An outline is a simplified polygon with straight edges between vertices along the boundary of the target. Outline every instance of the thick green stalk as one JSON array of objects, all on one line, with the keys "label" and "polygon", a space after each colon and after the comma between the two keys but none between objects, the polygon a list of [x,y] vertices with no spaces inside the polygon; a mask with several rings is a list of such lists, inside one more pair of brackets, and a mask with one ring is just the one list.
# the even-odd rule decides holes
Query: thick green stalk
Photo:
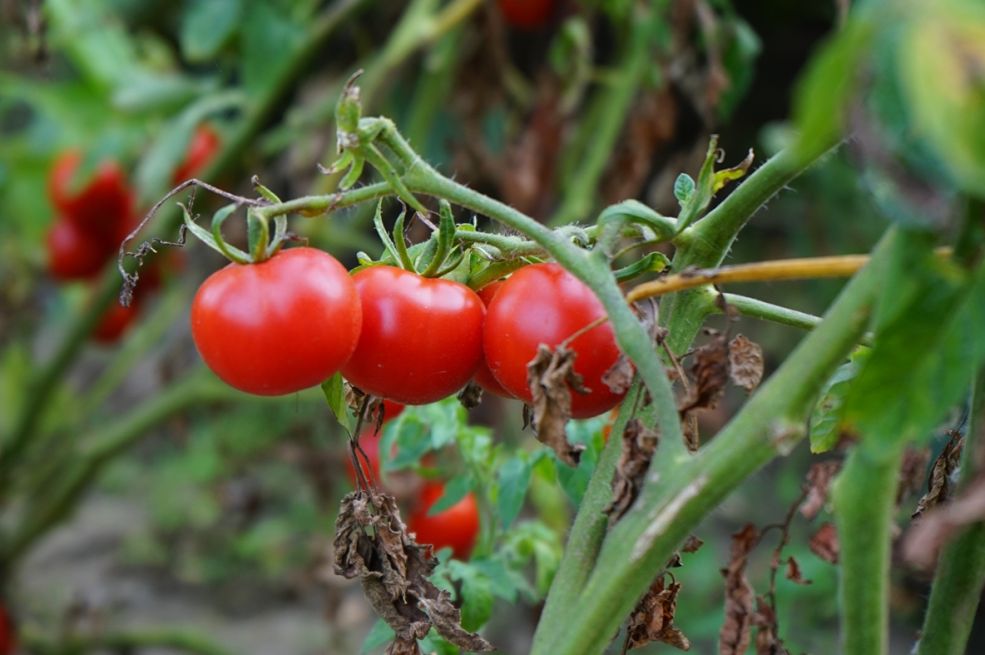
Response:
[{"label": "thick green stalk", "polygon": [[840,602],[842,652],[846,655],[884,655],[888,654],[889,584],[893,519],[896,507],[896,495],[903,448],[901,444],[892,452],[884,453],[877,459],[864,447],[854,448],[833,487],[833,502],[839,540],[840,578],[839,596]]},{"label": "thick green stalk", "polygon": [[[567,599],[567,611],[558,619],[554,642],[534,648],[533,655],[568,655],[603,652],[620,625],[678,545],[712,509],[748,477],[779,454],[786,454],[805,434],[804,421],[821,386],[863,335],[878,289],[872,267],[865,268],[850,282],[817,328],[809,334],[785,362],[711,443],[701,449],[697,455],[670,469],[649,472],[643,493],[629,513],[608,533],[589,582],[579,596]],[[883,256],[886,239],[874,256]]]},{"label": "thick green stalk", "polygon": [[[977,523],[968,527],[942,549],[939,558],[920,639],[916,649],[916,655],[964,655],[985,581],[985,523]],[[974,386],[971,416],[961,460],[959,489],[982,472],[975,466],[975,453],[985,446],[985,368],[979,374]]]},{"label": "thick green stalk", "polygon": [[74,509],[83,496],[83,492],[109,462],[145,435],[149,429],[176,413],[195,405],[246,398],[208,374],[201,372],[189,376],[169,387],[118,420],[98,430],[95,435],[79,437],[80,443],[86,444],[76,460],[62,472],[52,488],[40,497],[32,498],[24,513],[24,520],[3,547],[1,561],[9,568],[37,538]]},{"label": "thick green stalk", "polygon": [[[687,230],[687,247],[678,249],[673,261],[673,272],[679,272],[691,267],[714,268],[723,262],[738,234],[755,212],[785,186],[831,149],[831,145],[827,144],[802,155],[786,149],[768,160],[738,186],[714,209]],[[660,303],[662,324],[671,328],[668,342],[673,352],[680,354],[687,350],[700,329],[708,313],[707,305],[700,289],[672,295]]]},{"label": "thick green stalk", "polygon": [[[51,359],[43,366],[34,380],[9,437],[0,447],[0,498],[4,497],[4,489],[9,485],[12,469],[29,443],[51,395],[86,342],[104,312],[117,297],[122,284],[114,263],[107,266],[93,299],[86,311],[76,317],[57,346]],[[213,179],[236,163],[249,146],[253,138],[263,127],[272,113],[278,109],[281,100],[324,42],[364,0],[338,0],[321,14],[306,33],[307,39],[294,55],[283,75],[271,85],[247,114],[211,164],[206,168],[201,177],[206,180]],[[161,225],[156,234],[171,234],[182,219],[175,210]]]}]

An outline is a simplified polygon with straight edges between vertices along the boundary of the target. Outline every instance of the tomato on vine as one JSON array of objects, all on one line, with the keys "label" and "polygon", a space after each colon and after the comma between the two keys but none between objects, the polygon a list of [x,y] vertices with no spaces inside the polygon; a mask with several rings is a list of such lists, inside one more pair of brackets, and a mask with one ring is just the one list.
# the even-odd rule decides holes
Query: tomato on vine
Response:
[{"label": "tomato on vine", "polygon": [[345,268],[329,254],[313,248],[301,247],[282,251],[259,263],[229,265],[213,274],[201,285],[194,298],[191,310],[192,335],[203,360],[216,375],[235,388],[259,395],[278,395],[292,393],[318,384],[336,373],[353,353],[359,338],[362,314],[356,289]]},{"label": "tomato on vine", "polygon": [[521,29],[530,30],[541,28],[549,22],[554,12],[555,0],[498,0],[499,9],[510,26]]},{"label": "tomato on vine", "polygon": [[46,235],[45,243],[47,258],[47,268],[54,278],[65,281],[91,278],[100,272],[103,266],[112,255],[114,248],[101,236],[85,230],[76,223],[64,217],[59,217],[50,227]]},{"label": "tomato on vine", "polygon": [[211,161],[219,149],[221,144],[219,135],[211,125],[205,123],[197,127],[187,147],[185,158],[175,170],[171,180],[176,185],[188,179],[196,177]]},{"label": "tomato on vine", "polygon": [[397,267],[378,265],[359,270],[352,278],[361,301],[363,326],[355,352],[342,369],[343,376],[355,386],[368,393],[412,405],[434,402],[458,391],[472,378],[482,358],[482,327],[484,312],[482,301],[470,288],[452,280],[425,277]]},{"label": "tomato on vine", "polygon": [[[527,380],[527,364],[536,356],[539,344],[555,347],[597,319],[605,316],[604,308],[590,289],[558,264],[546,263],[526,266],[512,274],[498,291],[489,306],[484,326],[484,350],[487,364],[497,381],[509,392],[528,403],[533,401]],[[620,355],[612,327],[606,322],[574,338],[568,345],[576,354],[574,369],[581,376],[590,393],[584,394],[572,391],[572,415],[576,418],[588,418],[602,413],[617,405],[623,395],[614,394],[602,380],[603,375],[615,364]]]},{"label": "tomato on vine", "polygon": [[428,483],[421,489],[416,506],[409,518],[408,525],[409,531],[415,534],[418,543],[431,545],[437,550],[447,547],[451,547],[454,557],[463,560],[469,557],[480,530],[480,521],[477,501],[473,493],[469,492],[459,501],[445,510],[432,515],[428,514],[429,510],[444,494],[444,485],[437,483]]},{"label": "tomato on vine", "polygon": [[115,237],[122,223],[129,219],[133,210],[133,195],[127,181],[125,173],[118,163],[112,160],[106,160],[100,163],[85,184],[77,185],[75,178],[83,157],[80,151],[70,150],[61,154],[56,160],[50,173],[48,187],[50,199],[62,216],[82,229],[96,231],[102,235]]}]

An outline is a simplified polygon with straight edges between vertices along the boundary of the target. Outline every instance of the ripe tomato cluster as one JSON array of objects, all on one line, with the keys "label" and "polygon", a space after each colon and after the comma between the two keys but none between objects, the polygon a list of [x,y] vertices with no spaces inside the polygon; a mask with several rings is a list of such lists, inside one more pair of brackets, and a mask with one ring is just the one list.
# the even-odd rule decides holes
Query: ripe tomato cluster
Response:
[{"label": "ripe tomato cluster", "polygon": [[606,323],[576,334],[605,313],[603,307],[589,288],[557,264],[531,264],[477,292],[456,281],[429,277],[388,265],[369,266],[350,277],[339,262],[323,251],[305,247],[281,251],[259,264],[230,264],[207,279],[196,293],[191,310],[192,335],[204,361],[220,378],[237,389],[260,395],[282,395],[313,386],[339,372],[361,391],[399,403],[416,405],[434,402],[457,392],[473,379],[491,393],[533,402],[527,379],[527,367],[542,343],[554,348],[563,342],[576,353],[574,368],[590,392],[572,394],[573,417],[586,418],[603,413],[617,404],[622,396],[611,392],[601,378],[620,356],[611,327]]},{"label": "ripe tomato cluster", "polygon": [[[135,195],[119,162],[109,159],[102,160],[85,180],[80,179],[84,156],[79,150],[67,150],[57,157],[49,174],[48,195],[57,215],[46,236],[48,270],[53,278],[62,282],[93,280],[114,256],[123,240],[136,225]],[[91,335],[97,342],[114,343],[136,319],[149,293],[161,285],[161,268],[158,262],[143,273],[141,283],[129,307],[114,305],[108,308]],[[196,131],[183,160],[175,170],[173,178],[178,182],[199,172],[213,157],[219,146],[218,134],[209,125],[202,125]]]}]

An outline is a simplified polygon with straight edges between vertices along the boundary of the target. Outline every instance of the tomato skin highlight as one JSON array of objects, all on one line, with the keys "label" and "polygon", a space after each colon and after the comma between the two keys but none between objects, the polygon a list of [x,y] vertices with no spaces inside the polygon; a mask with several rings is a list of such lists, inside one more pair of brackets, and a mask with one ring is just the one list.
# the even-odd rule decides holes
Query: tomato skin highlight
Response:
[{"label": "tomato skin highlight", "polygon": [[[489,306],[484,327],[484,350],[488,366],[499,383],[508,391],[526,402],[533,402],[527,382],[527,365],[536,355],[539,344],[545,344],[553,348],[593,321],[605,315],[604,308],[594,294],[586,285],[555,263],[529,265],[513,273],[496,294]],[[577,337],[568,346],[577,353],[573,369],[581,375],[590,394],[571,392],[573,418],[588,418],[602,413],[617,405],[623,395],[613,394],[601,379],[621,355],[612,328],[607,322]]]},{"label": "tomato skin highlight", "polygon": [[498,0],[498,6],[509,26],[523,30],[534,30],[544,26],[551,20],[554,10],[554,0]]},{"label": "tomato skin highlight", "polygon": [[75,150],[70,150],[63,153],[57,158],[49,175],[48,188],[50,199],[61,214],[80,228],[95,231],[105,236],[116,237],[121,224],[133,214],[133,196],[127,182],[125,173],[117,162],[109,159],[100,163],[84,187],[73,193],[72,186],[73,177],[82,160],[82,152]]},{"label": "tomato skin highlight", "polygon": [[482,302],[472,290],[458,282],[437,278],[424,278],[414,273],[391,266],[373,266],[357,272],[352,278],[362,303],[363,326],[356,351],[342,370],[346,379],[363,391],[409,405],[425,404],[439,400],[458,391],[472,378],[482,358],[482,328],[484,309]]},{"label": "tomato skin highlight", "polygon": [[188,179],[196,177],[211,161],[220,147],[221,143],[220,136],[210,124],[201,124],[196,129],[188,145],[185,158],[181,164],[176,168],[172,177],[172,182],[176,185]]},{"label": "tomato skin highlight", "polygon": [[262,263],[242,265],[231,264],[211,275],[198,289],[191,307],[192,336],[203,360],[218,377],[234,388],[258,395],[280,395],[295,392],[318,384],[337,372],[354,351],[360,333],[361,313],[359,298],[346,269],[329,254],[313,248],[301,247],[282,251]]},{"label": "tomato skin highlight", "polygon": [[428,516],[428,510],[440,499],[444,492],[444,485],[436,483],[428,483],[421,490],[417,506],[409,518],[408,529],[415,534],[417,542],[421,544],[430,544],[437,550],[451,546],[454,558],[464,560],[468,558],[473,548],[480,529],[478,505],[473,493],[469,492],[458,502],[447,509],[432,516]]},{"label": "tomato skin highlight", "polygon": [[[489,393],[505,398],[514,398],[495,378],[490,370],[483,357],[475,374],[474,381],[484,390]],[[493,298],[504,283],[504,281],[497,281],[485,286],[477,292],[487,310]]]}]

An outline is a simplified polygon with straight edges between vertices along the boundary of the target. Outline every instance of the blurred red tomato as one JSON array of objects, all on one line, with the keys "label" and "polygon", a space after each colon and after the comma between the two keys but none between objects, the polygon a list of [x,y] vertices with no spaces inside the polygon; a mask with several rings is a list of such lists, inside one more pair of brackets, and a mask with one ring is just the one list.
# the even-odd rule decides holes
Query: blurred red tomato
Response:
[{"label": "blurred red tomato", "polygon": [[444,485],[436,483],[429,483],[422,488],[418,499],[418,503],[408,522],[409,531],[415,533],[418,543],[431,545],[437,550],[450,546],[456,559],[467,559],[474,545],[480,529],[480,524],[478,507],[474,494],[470,492],[458,502],[447,509],[432,516],[428,516],[428,510],[440,499],[444,492]]},{"label": "blurred red tomato", "polygon": [[51,201],[63,216],[80,228],[95,232],[101,236],[117,236],[120,224],[133,214],[133,197],[124,172],[117,162],[110,160],[102,161],[89,178],[81,183],[74,179],[82,160],[82,152],[70,149],[61,154],[56,160],[50,173],[48,189]]},{"label": "blurred red tomato", "polygon": [[211,161],[220,147],[221,141],[218,133],[208,124],[201,124],[196,129],[189,143],[184,161],[175,169],[172,180],[176,185],[188,179],[196,177]]}]

